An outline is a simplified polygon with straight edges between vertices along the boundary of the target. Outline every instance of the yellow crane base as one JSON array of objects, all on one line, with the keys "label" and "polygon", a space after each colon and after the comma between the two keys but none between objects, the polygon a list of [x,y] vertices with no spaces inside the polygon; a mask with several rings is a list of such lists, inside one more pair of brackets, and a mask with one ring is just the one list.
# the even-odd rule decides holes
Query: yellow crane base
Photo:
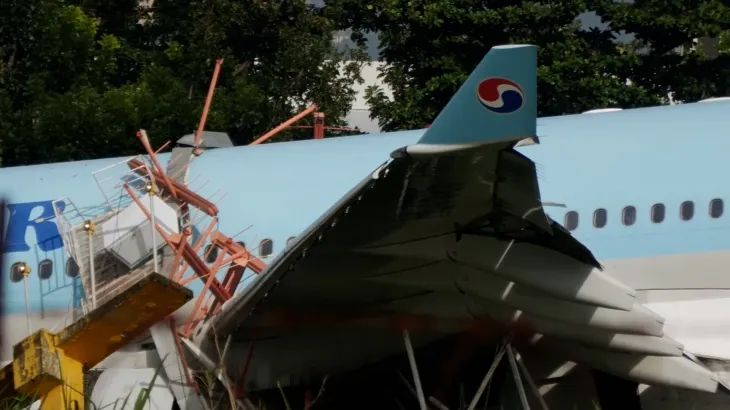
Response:
[{"label": "yellow crane base", "polygon": [[151,273],[64,329],[54,334],[43,328],[13,346],[13,361],[0,370],[0,404],[8,400],[30,402],[42,399],[41,410],[81,410],[85,408],[83,385],[83,374],[102,361],[129,341],[139,336],[157,322],[163,319],[193,298],[192,291],[158,273]]}]

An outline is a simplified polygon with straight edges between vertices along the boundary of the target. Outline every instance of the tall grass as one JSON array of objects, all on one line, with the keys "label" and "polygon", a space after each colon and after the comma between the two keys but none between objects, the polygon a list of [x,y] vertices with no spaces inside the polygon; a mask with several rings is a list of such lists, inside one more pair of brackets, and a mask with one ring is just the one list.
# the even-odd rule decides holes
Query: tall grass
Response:
[{"label": "tall grass", "polygon": [[[223,369],[214,369],[197,376],[199,382],[207,393],[205,398],[208,402],[208,407],[212,410],[235,410],[241,408],[248,410],[267,410],[264,403],[253,404],[250,400],[246,399],[236,405],[237,401],[234,390],[229,386],[225,386],[225,391],[222,396],[228,398],[227,402],[220,400],[214,401],[216,387],[223,385],[220,381],[220,373]],[[166,356],[157,368],[146,388],[141,389],[134,398],[131,391],[124,397],[118,399],[112,404],[101,407],[92,402],[88,403],[86,408],[93,410],[118,410],[127,409],[130,404],[132,410],[146,410],[151,408],[151,391],[159,377],[163,367]],[[20,394],[13,397],[7,397],[0,401],[0,410],[24,410],[40,408],[40,399]],[[317,395],[312,401],[305,401],[304,410],[310,410],[324,393],[327,376],[323,380]],[[277,383],[286,410],[293,410],[281,385]],[[59,403],[53,408],[60,410],[77,410],[73,407]],[[90,392],[84,392],[86,399],[90,399]]]},{"label": "tall grass", "polygon": [[[29,396],[20,394],[13,397],[8,397],[0,401],[0,410],[22,410],[40,408],[39,399]],[[150,400],[150,391],[156,382],[162,368],[163,359],[159,366],[157,367],[149,384],[150,388],[144,388],[139,391],[132,405],[132,410],[142,410],[149,408],[148,404]],[[118,410],[125,409],[132,399],[132,392],[129,392],[126,397],[118,399],[114,402],[113,406],[104,406],[103,410]],[[59,403],[54,408],[61,410],[76,410],[75,408],[63,403]],[[86,407],[95,410],[100,410],[102,409],[92,402]],[[87,399],[89,398],[91,392],[84,392]],[[64,393],[64,401],[67,401]]]}]

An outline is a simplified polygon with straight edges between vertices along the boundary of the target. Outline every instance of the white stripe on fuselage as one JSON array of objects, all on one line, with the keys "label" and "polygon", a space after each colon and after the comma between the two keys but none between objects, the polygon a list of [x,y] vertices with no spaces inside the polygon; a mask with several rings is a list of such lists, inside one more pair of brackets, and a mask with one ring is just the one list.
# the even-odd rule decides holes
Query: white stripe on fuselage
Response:
[{"label": "white stripe on fuselage", "polygon": [[[730,360],[730,313],[730,271],[725,267],[730,266],[730,251],[715,251],[700,253],[602,261],[606,271],[625,284],[636,290],[638,299],[647,307],[665,318],[665,333],[685,346],[688,351],[697,355],[721,358]],[[3,334],[3,347],[0,360],[10,360],[12,356],[12,345],[28,335],[26,313],[15,313],[4,316]],[[62,328],[67,312],[47,312],[42,316],[37,313],[31,313],[31,324],[34,331],[41,328]]]},{"label": "white stripe on fuselage", "polygon": [[637,291],[637,298],[648,308],[665,318],[664,333],[683,344],[686,350],[696,355],[720,358],[730,360],[730,289],[730,251],[713,251],[697,253],[611,260],[603,262],[606,270],[619,280]]}]

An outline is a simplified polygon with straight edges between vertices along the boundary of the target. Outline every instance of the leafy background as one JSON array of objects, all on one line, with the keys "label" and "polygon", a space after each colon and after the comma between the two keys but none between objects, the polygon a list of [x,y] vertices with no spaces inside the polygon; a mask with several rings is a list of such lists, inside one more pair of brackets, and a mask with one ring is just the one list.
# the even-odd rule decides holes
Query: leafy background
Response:
[{"label": "leafy background", "polygon": [[[385,130],[419,128],[431,122],[466,76],[493,44],[527,42],[539,45],[539,114],[550,116],[612,106],[626,108],[668,103],[669,92],[678,101],[692,101],[713,96],[730,95],[730,8],[725,0],[640,0],[631,3],[610,0],[510,1],[510,0],[328,0],[326,4],[308,5],[304,0],[156,0],[142,6],[135,0],[5,0],[0,2],[0,156],[3,166],[125,155],[139,152],[134,132],[145,127],[156,146],[195,130],[216,58],[225,58],[219,84],[206,129],[228,132],[236,144],[245,144],[315,101],[327,115],[327,124],[342,125],[354,98],[353,85],[361,81],[360,70],[369,53],[389,62],[382,79],[394,91],[391,99],[378,87],[369,87],[367,94],[373,116]],[[587,29],[577,17],[591,10],[604,22]],[[333,33],[339,30],[350,30],[349,48],[333,42]],[[309,138],[311,130],[287,130],[278,139]],[[715,48],[695,47],[694,39],[714,39]]]}]

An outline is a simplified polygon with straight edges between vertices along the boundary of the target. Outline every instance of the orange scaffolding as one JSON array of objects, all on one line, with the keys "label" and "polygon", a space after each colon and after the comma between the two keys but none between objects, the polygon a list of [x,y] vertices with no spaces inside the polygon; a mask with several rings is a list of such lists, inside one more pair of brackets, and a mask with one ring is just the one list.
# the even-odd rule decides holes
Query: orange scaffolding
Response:
[{"label": "orange scaffolding", "polygon": [[[178,207],[181,224],[180,233],[169,233],[156,220],[152,211],[128,183],[122,185],[124,190],[144,214],[172,251],[174,259],[167,273],[168,278],[182,286],[196,280],[202,281],[203,289],[196,297],[191,312],[185,323],[171,323],[178,336],[191,337],[198,325],[220,311],[224,303],[233,297],[242,281],[246,270],[259,274],[265,269],[266,265],[241,244],[218,230],[218,207],[209,199],[203,197],[173,175],[168,175],[156,155],[170,143],[168,142],[155,152],[144,129],[136,134],[148,155],[148,161],[138,158],[127,160],[127,166],[145,181],[147,193],[158,196],[168,203],[175,203]],[[251,145],[261,144],[288,127],[313,128],[314,139],[322,139],[326,129],[352,131],[357,129],[342,127],[325,127],[325,115],[317,110],[317,104],[312,105],[253,141]],[[218,58],[196,133],[193,146],[193,158],[202,154],[201,139],[213,97],[222,62]],[[195,240],[191,240],[193,225],[197,222],[183,218],[183,214],[189,216],[192,207],[211,219]],[[295,122],[310,114],[314,114],[314,126],[294,126]],[[219,280],[218,271],[227,269]],[[205,244],[209,245],[201,255],[201,250]],[[189,379],[190,385],[196,385]]]},{"label": "orange scaffolding", "polygon": [[[197,296],[190,316],[184,325],[181,334],[189,337],[193,332],[197,324],[208,316],[217,313],[221,306],[234,295],[247,268],[257,274],[264,270],[265,264],[237,242],[217,230],[218,222],[218,208],[212,202],[193,191],[183,184],[168,177],[156,158],[156,153],[152,150],[145,131],[141,130],[138,135],[154,167],[149,169],[143,166],[138,159],[129,160],[127,165],[148,180],[148,192],[158,195],[167,200],[176,202],[180,208],[193,207],[210,216],[212,220],[193,244],[188,243],[191,232],[190,227],[186,227],[181,234],[170,234],[157,222],[151,212],[132,187],[127,184],[122,185],[128,194],[147,217],[160,235],[174,252],[175,258],[168,278],[180,284],[185,285],[196,279],[200,280],[204,286],[202,292]],[[217,279],[216,274],[223,266],[229,266],[222,280]],[[199,256],[200,249],[207,243],[211,245],[205,253],[204,257]],[[211,263],[207,263],[211,255],[217,255]],[[186,277],[185,273],[189,270],[193,272]]]}]

